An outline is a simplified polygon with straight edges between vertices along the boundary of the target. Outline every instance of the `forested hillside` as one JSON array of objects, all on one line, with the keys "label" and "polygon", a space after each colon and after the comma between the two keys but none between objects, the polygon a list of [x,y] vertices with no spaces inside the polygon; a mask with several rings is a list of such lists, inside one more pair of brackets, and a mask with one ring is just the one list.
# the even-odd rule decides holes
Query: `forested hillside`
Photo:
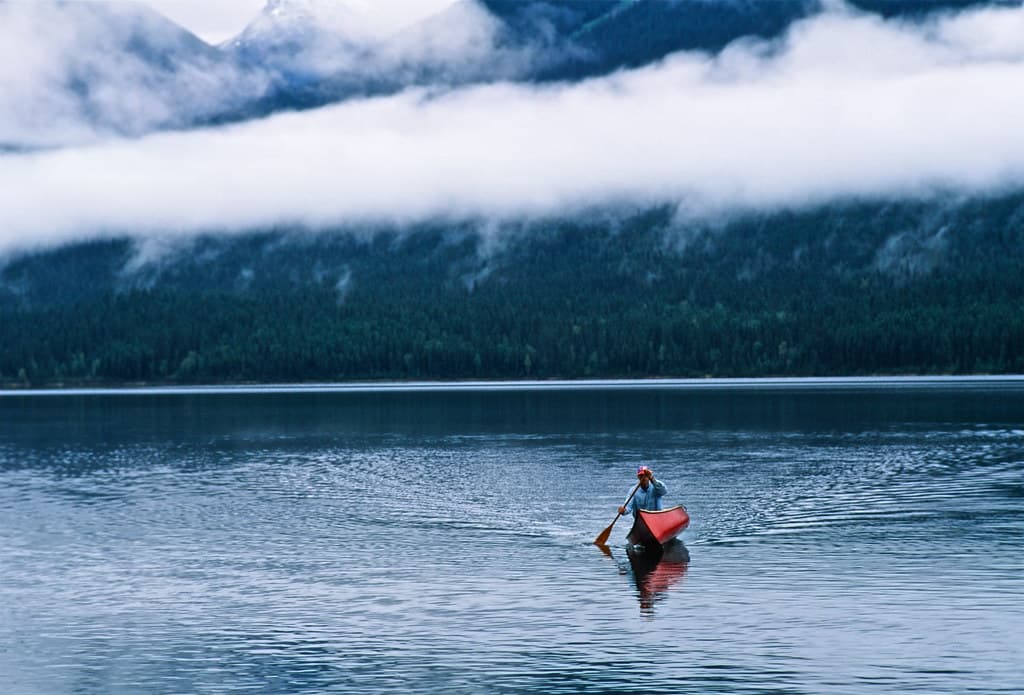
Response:
[{"label": "forested hillside", "polygon": [[655,377],[1023,372],[1024,363],[1024,195],[954,203],[843,204],[806,212],[751,216],[713,225],[679,222],[668,209],[582,220],[538,222],[503,228],[424,226],[412,231],[378,230],[375,234],[274,232],[235,237],[207,237],[154,254],[153,248],[124,241],[95,242],[9,261],[0,274],[0,381],[10,385],[70,383],[290,381],[384,379]]}]

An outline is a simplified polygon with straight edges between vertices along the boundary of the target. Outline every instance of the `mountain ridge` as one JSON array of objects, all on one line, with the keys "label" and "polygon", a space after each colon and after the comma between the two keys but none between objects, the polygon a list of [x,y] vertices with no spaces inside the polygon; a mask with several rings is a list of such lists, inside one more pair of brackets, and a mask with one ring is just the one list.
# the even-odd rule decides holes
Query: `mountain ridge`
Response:
[{"label": "mountain ridge", "polygon": [[[390,94],[412,86],[448,87],[505,80],[535,83],[578,80],[645,65],[680,51],[717,52],[740,38],[776,39],[793,22],[822,11],[821,0],[636,0],[624,3],[619,0],[466,0],[385,41],[345,35],[345,11],[326,19],[321,11],[282,13],[314,0],[272,0],[244,31],[215,48],[168,19],[144,7],[126,7],[124,3],[0,3],[0,14],[9,14],[0,25],[0,39],[23,41],[56,33],[43,27],[64,22],[76,41],[42,43],[42,56],[52,64],[41,76],[51,80],[46,92],[37,94],[12,92],[0,104],[17,113],[32,114],[60,99],[72,120],[49,125],[25,115],[17,127],[0,122],[0,152],[88,142],[109,134],[132,137],[158,130],[202,127],[259,118],[279,111],[314,108],[356,97]],[[915,20],[930,13],[977,7],[1013,5],[1009,0],[849,0],[855,10]],[[457,42],[437,42],[440,34],[460,36]],[[4,39],[3,26],[16,26],[23,27]],[[73,60],[65,58],[73,46]]]}]

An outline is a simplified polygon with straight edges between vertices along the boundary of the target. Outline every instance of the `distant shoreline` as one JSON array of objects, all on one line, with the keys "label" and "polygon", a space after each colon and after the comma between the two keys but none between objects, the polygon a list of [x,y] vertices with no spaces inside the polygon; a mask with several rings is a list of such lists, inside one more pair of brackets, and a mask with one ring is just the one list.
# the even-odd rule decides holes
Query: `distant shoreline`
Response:
[{"label": "distant shoreline", "polygon": [[919,387],[923,388],[957,386],[970,387],[1024,387],[1024,375],[917,376],[704,378],[681,378],[560,380],[371,381],[345,382],[178,385],[127,384],[98,386],[0,387],[0,396],[93,395],[161,395],[275,393],[366,393],[506,391],[642,390],[741,390],[746,389],[769,390],[863,389]]}]

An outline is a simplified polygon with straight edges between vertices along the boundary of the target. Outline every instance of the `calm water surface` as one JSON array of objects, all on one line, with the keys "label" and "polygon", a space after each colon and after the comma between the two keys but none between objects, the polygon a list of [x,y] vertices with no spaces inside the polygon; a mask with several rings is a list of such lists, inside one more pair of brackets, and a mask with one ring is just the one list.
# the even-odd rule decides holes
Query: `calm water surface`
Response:
[{"label": "calm water surface", "polygon": [[[0,396],[0,684],[4,693],[416,692],[421,693],[1022,693],[1024,685],[1024,381],[894,382],[494,390],[214,392]],[[651,466],[693,517],[682,551],[656,565],[631,563],[623,548],[628,522],[616,524],[609,558],[589,542],[611,522],[641,462]]]}]

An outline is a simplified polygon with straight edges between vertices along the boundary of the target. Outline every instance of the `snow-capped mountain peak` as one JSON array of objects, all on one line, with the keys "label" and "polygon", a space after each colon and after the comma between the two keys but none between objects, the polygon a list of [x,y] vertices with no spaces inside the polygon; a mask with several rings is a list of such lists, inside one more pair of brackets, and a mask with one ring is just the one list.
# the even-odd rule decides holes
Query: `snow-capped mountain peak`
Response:
[{"label": "snow-capped mountain peak", "polygon": [[313,24],[323,30],[349,34],[359,23],[357,15],[341,0],[268,0],[260,18],[269,20],[279,26],[289,26]]},{"label": "snow-capped mountain peak", "polygon": [[372,40],[361,27],[358,17],[343,0],[268,0],[262,11],[239,35],[224,46],[245,62],[285,72],[321,75],[349,67],[359,46],[366,46]]}]

